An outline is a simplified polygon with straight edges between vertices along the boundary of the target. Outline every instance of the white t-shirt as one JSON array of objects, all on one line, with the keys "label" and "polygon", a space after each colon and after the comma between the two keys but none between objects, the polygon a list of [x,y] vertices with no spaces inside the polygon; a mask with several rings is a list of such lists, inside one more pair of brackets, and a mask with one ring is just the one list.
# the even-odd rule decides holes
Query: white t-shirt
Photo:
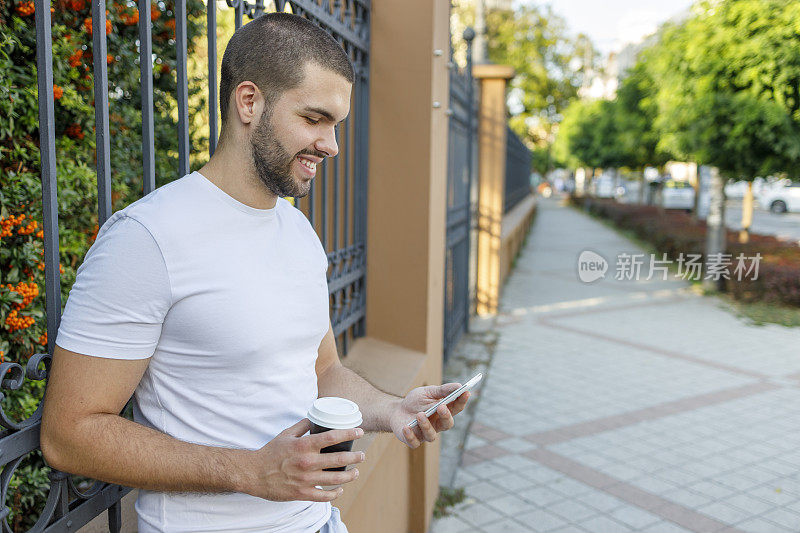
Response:
[{"label": "white t-shirt", "polygon": [[[134,420],[181,440],[204,445],[254,450],[261,448],[283,430],[303,419],[318,393],[315,366],[317,351],[329,325],[329,302],[326,275],[328,263],[320,241],[304,214],[281,198],[273,209],[255,209],[237,201],[196,172],[158,189],[109,218],[86,257],[69,296],[56,341],[61,348],[92,356],[127,360],[152,358],[134,394]],[[327,521],[331,511],[328,503],[268,501],[245,494],[168,493],[140,490],[136,504],[140,532],[283,532],[316,531]]]}]

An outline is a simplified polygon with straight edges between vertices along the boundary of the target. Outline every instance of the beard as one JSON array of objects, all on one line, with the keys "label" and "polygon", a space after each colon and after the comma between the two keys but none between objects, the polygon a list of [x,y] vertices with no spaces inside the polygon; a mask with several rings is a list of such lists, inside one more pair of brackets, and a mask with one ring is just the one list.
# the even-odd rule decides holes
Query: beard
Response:
[{"label": "beard", "polygon": [[253,162],[256,174],[263,184],[276,196],[302,198],[309,193],[311,186],[311,180],[304,181],[294,178],[292,171],[292,163],[299,154],[306,154],[321,157],[327,155],[314,150],[302,150],[294,155],[289,154],[276,137],[271,122],[271,112],[266,108],[259,122],[250,139]]}]

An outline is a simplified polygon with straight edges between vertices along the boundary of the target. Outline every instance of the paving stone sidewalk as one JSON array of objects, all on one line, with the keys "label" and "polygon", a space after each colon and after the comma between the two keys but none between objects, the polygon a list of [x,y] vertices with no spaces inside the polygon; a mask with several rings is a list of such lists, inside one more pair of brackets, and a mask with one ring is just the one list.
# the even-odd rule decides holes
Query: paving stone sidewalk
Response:
[{"label": "paving stone sidewalk", "polygon": [[[445,373],[448,379],[464,380],[480,369],[487,374],[455,429],[442,435],[441,485],[464,488],[468,498],[431,526],[431,533],[572,531],[579,532],[799,532],[800,524],[800,330],[775,325],[755,326],[736,316],[718,299],[698,295],[681,279],[626,281],[614,280],[614,264],[618,253],[643,253],[637,247],[597,221],[555,200],[541,202],[532,233],[502,294],[500,312],[496,318],[476,322],[450,358]],[[606,278],[587,285],[577,277],[577,256],[587,248],[605,257],[610,265]]]}]

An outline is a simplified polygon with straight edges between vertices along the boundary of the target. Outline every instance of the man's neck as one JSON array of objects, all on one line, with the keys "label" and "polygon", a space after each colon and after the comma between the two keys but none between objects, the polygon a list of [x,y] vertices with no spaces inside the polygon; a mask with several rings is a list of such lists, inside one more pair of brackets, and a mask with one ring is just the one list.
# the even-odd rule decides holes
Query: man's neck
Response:
[{"label": "man's neck", "polygon": [[243,204],[258,209],[270,209],[275,207],[277,200],[277,196],[271,193],[256,176],[255,170],[250,162],[250,154],[235,148],[226,149],[227,143],[219,146],[207,164],[200,168],[198,172],[227,194]]}]

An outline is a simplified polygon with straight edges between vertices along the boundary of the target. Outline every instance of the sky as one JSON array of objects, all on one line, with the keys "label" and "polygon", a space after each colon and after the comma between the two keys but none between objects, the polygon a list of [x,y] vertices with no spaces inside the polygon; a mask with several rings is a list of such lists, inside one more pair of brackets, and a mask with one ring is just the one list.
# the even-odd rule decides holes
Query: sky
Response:
[{"label": "sky", "polygon": [[565,19],[572,34],[585,33],[590,37],[596,48],[606,55],[610,52],[619,50],[627,43],[640,41],[644,37],[657,29],[658,25],[690,7],[693,0],[523,0],[519,3],[529,3],[537,5],[549,4],[554,12]]}]

